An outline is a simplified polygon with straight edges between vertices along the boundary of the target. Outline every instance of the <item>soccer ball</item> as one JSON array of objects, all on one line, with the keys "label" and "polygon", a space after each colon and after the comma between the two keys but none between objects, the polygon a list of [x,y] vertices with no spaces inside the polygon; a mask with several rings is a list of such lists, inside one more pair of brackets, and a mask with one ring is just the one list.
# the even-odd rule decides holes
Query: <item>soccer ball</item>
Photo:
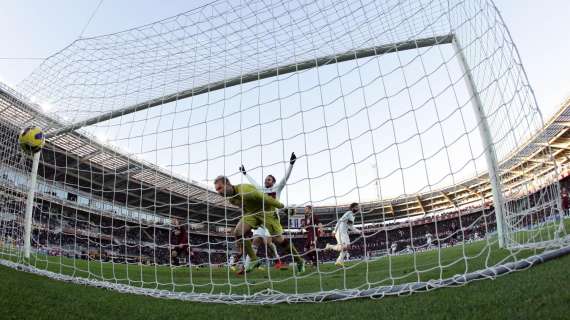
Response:
[{"label": "soccer ball", "polygon": [[29,153],[36,153],[41,150],[45,143],[45,138],[42,129],[36,126],[30,126],[21,131],[19,135],[18,141],[20,146],[24,152]]}]

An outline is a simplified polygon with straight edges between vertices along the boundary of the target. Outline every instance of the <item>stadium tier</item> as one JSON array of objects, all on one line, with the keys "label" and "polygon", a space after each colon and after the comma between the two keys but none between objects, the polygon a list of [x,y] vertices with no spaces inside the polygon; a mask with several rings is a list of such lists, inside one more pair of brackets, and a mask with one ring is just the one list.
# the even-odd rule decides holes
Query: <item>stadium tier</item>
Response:
[{"label": "stadium tier", "polygon": [[[126,292],[196,301],[239,303],[314,302],[401,294],[463,283],[523,269],[568,251],[568,185],[570,170],[570,100],[566,101],[552,119],[544,123],[507,29],[492,1],[365,1],[350,3],[335,0],[294,3],[222,0],[149,25],[104,36],[78,40],[45,61],[15,89],[0,85],[0,263],[62,280],[95,285]],[[33,132],[34,146],[24,144],[24,132]]]}]

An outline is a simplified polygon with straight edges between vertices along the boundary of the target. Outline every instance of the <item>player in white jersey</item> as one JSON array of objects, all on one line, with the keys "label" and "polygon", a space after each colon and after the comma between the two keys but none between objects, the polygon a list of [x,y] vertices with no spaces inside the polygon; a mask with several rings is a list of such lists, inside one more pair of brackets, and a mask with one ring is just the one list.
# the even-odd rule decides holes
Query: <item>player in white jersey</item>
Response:
[{"label": "player in white jersey", "polygon": [[[276,182],[276,178],[272,175],[267,176],[264,181],[264,186],[259,185],[247,172],[243,164],[239,168],[240,172],[246,177],[248,181],[260,191],[279,201],[281,193],[285,186],[291,174],[293,166],[296,161],[296,157],[295,153],[292,153],[290,158],[289,165],[286,171],[284,178],[277,183]],[[281,269],[283,265],[275,245],[272,241],[270,234],[265,228],[262,227],[252,230],[253,236],[253,247],[256,252],[258,247],[263,246],[271,251],[276,260],[275,269]]]},{"label": "player in white jersey", "polygon": [[396,254],[397,250],[397,246],[398,246],[396,242],[393,242],[391,246],[391,254],[394,255]]},{"label": "player in white jersey", "polygon": [[259,185],[250,175],[248,175],[243,164],[239,169],[245,176],[249,182],[262,192],[272,197],[279,201],[281,193],[285,186],[291,174],[294,165],[296,161],[296,157],[295,153],[292,153],[290,158],[289,165],[287,169],[284,177],[276,184],[276,179],[273,175],[269,175],[265,178],[264,182],[264,186]]},{"label": "player in white jersey", "polygon": [[228,266],[233,272],[237,271],[239,256],[237,255],[231,255],[228,261]]},{"label": "player in white jersey", "polygon": [[362,234],[362,231],[358,230],[353,226],[355,218],[354,215],[359,212],[359,203],[352,203],[349,209],[338,221],[333,231],[333,234],[337,242],[337,245],[327,244],[324,250],[334,250],[339,252],[339,255],[336,261],[335,265],[338,267],[343,267],[345,258],[348,258],[348,250],[350,249],[350,245],[349,230],[352,231],[357,232]]},{"label": "player in white jersey", "polygon": [[425,236],[426,238],[426,245],[428,249],[431,248],[432,244],[433,237],[431,233],[428,231]]}]

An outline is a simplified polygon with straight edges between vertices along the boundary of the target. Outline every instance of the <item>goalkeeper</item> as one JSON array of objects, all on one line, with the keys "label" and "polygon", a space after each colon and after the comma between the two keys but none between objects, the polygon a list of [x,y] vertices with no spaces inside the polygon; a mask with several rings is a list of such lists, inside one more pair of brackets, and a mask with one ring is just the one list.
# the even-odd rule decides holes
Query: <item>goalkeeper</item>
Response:
[{"label": "goalkeeper", "polygon": [[297,270],[301,273],[305,271],[305,262],[299,255],[295,247],[290,244],[282,235],[283,229],[280,223],[276,210],[285,206],[277,200],[261,192],[254,185],[246,184],[232,185],[228,178],[224,176],[218,176],[214,182],[216,192],[225,197],[228,198],[229,202],[243,210],[242,217],[234,229],[234,233],[238,246],[239,251],[250,256],[250,261],[243,269],[244,272],[249,272],[258,267],[261,263],[253,249],[252,243],[250,239],[246,239],[243,237],[253,229],[263,227],[268,230],[273,240],[287,252],[291,252],[294,259],[297,265]]}]

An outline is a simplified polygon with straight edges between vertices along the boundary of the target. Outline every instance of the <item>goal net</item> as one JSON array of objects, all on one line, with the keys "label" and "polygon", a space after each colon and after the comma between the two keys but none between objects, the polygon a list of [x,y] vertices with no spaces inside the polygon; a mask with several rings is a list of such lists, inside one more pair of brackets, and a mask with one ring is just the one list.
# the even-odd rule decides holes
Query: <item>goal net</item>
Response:
[{"label": "goal net", "polygon": [[[64,280],[154,296],[196,301],[258,304],[349,299],[362,296],[381,297],[462,284],[522,269],[569,250],[561,183],[567,159],[562,159],[565,149],[550,143],[564,131],[553,122],[544,123],[513,41],[493,1],[393,1],[245,1],[221,0],[161,21],[117,33],[78,40],[47,59],[15,89],[0,86],[0,190],[0,263]],[[18,131],[30,125],[41,126],[47,135],[46,145],[36,159],[20,151],[17,142]]]}]

